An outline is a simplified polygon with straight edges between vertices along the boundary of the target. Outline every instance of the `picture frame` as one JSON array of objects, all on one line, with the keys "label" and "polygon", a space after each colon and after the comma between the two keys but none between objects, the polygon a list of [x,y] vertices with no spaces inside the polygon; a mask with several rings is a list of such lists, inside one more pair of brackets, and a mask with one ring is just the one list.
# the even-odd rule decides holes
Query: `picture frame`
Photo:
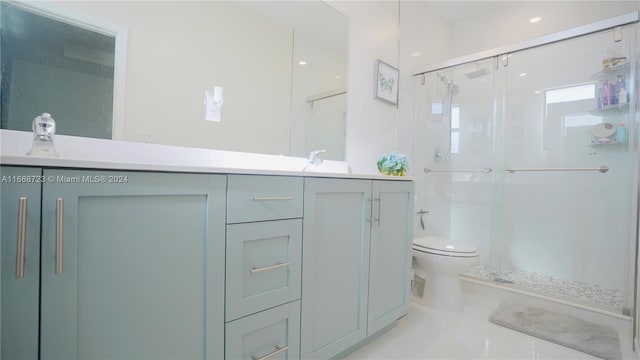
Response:
[{"label": "picture frame", "polygon": [[375,64],[374,81],[374,98],[397,106],[398,98],[398,93],[399,71],[398,69],[378,59]]}]

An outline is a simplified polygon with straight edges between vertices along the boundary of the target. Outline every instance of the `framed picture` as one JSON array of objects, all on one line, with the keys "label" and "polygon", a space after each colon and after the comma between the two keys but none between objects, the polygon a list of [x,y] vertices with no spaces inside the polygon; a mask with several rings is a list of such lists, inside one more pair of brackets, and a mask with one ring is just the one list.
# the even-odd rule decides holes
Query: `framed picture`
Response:
[{"label": "framed picture", "polygon": [[383,101],[393,104],[397,104],[398,100],[398,93],[399,71],[398,69],[380,60],[377,60],[375,66],[375,71],[374,78],[375,76],[374,97]]}]

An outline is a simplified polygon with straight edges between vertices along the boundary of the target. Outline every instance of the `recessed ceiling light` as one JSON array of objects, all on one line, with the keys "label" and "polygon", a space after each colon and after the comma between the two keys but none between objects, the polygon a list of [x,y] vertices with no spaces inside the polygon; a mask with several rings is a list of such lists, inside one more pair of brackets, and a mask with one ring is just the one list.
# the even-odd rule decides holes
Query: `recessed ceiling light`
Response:
[{"label": "recessed ceiling light", "polygon": [[541,21],[543,19],[540,17],[534,17],[528,20],[530,21],[528,22],[533,23],[537,23]]},{"label": "recessed ceiling light", "polygon": [[412,52],[412,54],[411,54],[413,57],[417,57],[421,55],[421,53],[419,52]]},{"label": "recessed ceiling light", "polygon": [[306,61],[305,61],[299,61],[298,64],[303,66],[308,64],[307,63]]},{"label": "recessed ceiling light", "polygon": [[523,77],[527,76],[527,73],[521,73],[520,72],[519,77]]}]

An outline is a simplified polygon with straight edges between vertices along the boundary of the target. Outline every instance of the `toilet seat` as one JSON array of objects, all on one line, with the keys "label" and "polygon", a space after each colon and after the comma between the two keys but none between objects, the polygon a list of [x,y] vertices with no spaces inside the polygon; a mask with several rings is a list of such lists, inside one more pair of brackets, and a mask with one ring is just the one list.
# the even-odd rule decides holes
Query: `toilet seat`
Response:
[{"label": "toilet seat", "polygon": [[412,248],[416,251],[430,254],[454,257],[475,257],[479,256],[477,250],[474,246],[467,244],[451,244],[448,239],[432,236],[426,236],[424,237],[414,239]]}]

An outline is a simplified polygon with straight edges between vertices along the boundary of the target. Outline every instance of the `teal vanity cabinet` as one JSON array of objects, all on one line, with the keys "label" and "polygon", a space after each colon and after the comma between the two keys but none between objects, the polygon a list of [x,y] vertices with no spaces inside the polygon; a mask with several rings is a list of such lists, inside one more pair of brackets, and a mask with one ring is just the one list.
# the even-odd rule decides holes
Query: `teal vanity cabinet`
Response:
[{"label": "teal vanity cabinet", "polygon": [[226,175],[218,175],[96,171],[44,170],[45,182],[42,195],[42,222],[40,351],[41,359],[187,359],[222,358],[224,342],[224,243]]},{"label": "teal vanity cabinet", "polygon": [[0,171],[0,195],[1,205],[0,209],[1,253],[1,288],[0,292],[1,304],[1,324],[0,359],[36,359],[38,352],[38,323],[40,267],[40,231],[41,169],[1,166]]},{"label": "teal vanity cabinet", "polygon": [[226,314],[225,353],[226,359],[299,359],[300,313],[302,250],[303,180],[299,177],[244,175],[229,175],[227,210],[226,263]]},{"label": "teal vanity cabinet", "polygon": [[409,181],[384,181],[307,178],[305,182],[305,198],[302,313],[301,330],[301,358],[330,358],[348,349],[391,323],[408,312],[410,290],[411,240],[413,197],[413,183]]}]

